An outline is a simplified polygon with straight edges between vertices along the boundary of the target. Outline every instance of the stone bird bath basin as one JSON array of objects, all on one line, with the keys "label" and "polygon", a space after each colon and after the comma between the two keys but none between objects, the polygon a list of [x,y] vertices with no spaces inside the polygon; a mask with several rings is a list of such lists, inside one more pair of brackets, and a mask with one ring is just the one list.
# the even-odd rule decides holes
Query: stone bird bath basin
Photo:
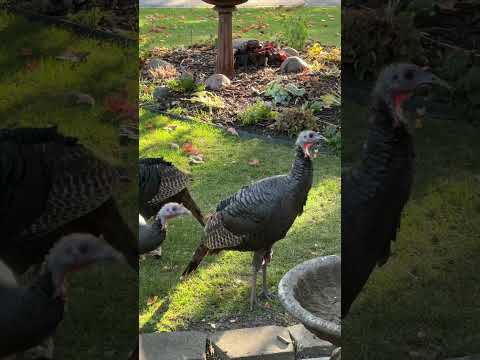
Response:
[{"label": "stone bird bath basin", "polygon": [[340,346],[341,338],[341,324],[340,320],[341,306],[341,260],[339,256],[328,256],[320,257],[310,260],[298,265],[292,269],[280,280],[278,293],[280,301],[289,314],[295,318],[319,338],[329,341],[336,346]]}]

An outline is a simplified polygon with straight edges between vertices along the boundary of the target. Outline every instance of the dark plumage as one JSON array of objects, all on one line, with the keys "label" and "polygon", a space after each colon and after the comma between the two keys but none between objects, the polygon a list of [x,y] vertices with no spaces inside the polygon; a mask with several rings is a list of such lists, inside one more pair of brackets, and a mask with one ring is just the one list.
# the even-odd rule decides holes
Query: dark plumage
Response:
[{"label": "dark plumage", "polygon": [[170,202],[176,202],[182,204],[193,213],[192,214],[202,226],[205,226],[204,218],[199,208],[191,196],[187,188],[191,181],[189,177],[178,169],[172,164],[160,158],[143,158],[139,160],[139,184],[140,190],[139,194],[140,202],[140,214],[147,219],[157,214],[163,205]]},{"label": "dark plumage", "polygon": [[223,250],[254,251],[251,297],[251,307],[256,303],[256,275],[261,266],[263,271],[263,294],[269,297],[266,281],[267,266],[271,256],[271,250],[274,243],[284,238],[297,217],[302,214],[313,179],[313,166],[310,156],[309,148],[320,141],[321,136],[313,131],[303,131],[297,139],[296,156],[290,173],[286,175],[275,176],[261,180],[243,188],[232,196],[220,202],[215,212],[209,219],[205,228],[205,234],[190,263],[184,272],[183,277],[191,274],[199,265],[205,256],[211,253],[217,253]]},{"label": "dark plumage", "polygon": [[29,287],[19,287],[10,269],[0,260],[0,357],[11,355],[24,351],[37,345],[54,332],[63,317],[65,301],[64,279],[68,273],[100,261],[124,261],[124,257],[106,243],[103,239],[95,237],[89,234],[72,234],[59,240],[49,254],[37,279]]},{"label": "dark plumage", "polygon": [[62,136],[54,127],[41,129],[31,128],[7,129],[0,130],[0,185],[2,189],[0,196],[0,225],[3,231],[0,249],[0,258],[17,273],[22,273],[33,264],[39,264],[58,238],[66,234],[77,232],[87,232],[97,235],[103,234],[108,242],[125,254],[131,267],[138,268],[137,238],[120,215],[112,195],[118,176],[116,170],[77,142],[75,138]]},{"label": "dark plumage", "polygon": [[415,126],[412,118],[404,114],[403,106],[405,101],[414,94],[419,87],[436,84],[445,85],[440,79],[414,65],[406,64],[394,64],[385,69],[378,79],[372,95],[372,101],[369,114],[369,127],[367,141],[361,162],[357,166],[342,173],[342,318],[348,313],[351,305],[362,289],[376,265],[382,266],[389,258],[391,242],[395,241],[400,223],[402,211],[409,198],[414,175],[414,153],[413,133]]},{"label": "dark plumage", "polygon": [[176,203],[166,203],[160,210],[156,216],[152,224],[147,224],[144,218],[139,214],[139,253],[143,254],[157,250],[166,238],[167,230],[167,222],[176,217],[184,215],[191,215],[190,211],[180,204]]}]

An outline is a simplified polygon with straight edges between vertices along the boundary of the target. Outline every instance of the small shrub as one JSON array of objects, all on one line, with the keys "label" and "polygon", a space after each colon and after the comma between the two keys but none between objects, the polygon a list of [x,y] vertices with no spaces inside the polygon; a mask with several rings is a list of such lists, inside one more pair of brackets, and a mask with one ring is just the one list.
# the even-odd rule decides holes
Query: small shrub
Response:
[{"label": "small shrub", "polygon": [[276,123],[275,121],[274,128],[278,131],[288,134],[290,136],[295,136],[301,131],[306,129],[317,130],[319,127],[315,117],[312,110],[307,108],[292,108],[286,110],[277,116]]},{"label": "small shrub", "polygon": [[308,38],[308,28],[306,18],[303,16],[288,16],[284,21],[285,32],[284,34],[285,38],[285,42],[290,46],[298,50],[304,50],[306,42]]},{"label": "small shrub", "polygon": [[188,74],[185,74],[180,77],[181,78],[169,80],[166,83],[167,86],[174,91],[179,92],[187,92],[187,93],[195,91],[203,91],[204,89],[201,84],[197,84],[192,76]]},{"label": "small shrub", "polygon": [[104,11],[97,7],[87,10],[81,10],[76,13],[67,15],[67,19],[73,22],[88,26],[93,28],[98,27],[103,19],[109,15]]},{"label": "small shrub", "polygon": [[239,115],[240,121],[241,119],[242,124],[247,125],[251,125],[259,123],[265,121],[270,120],[274,120],[278,113],[270,109],[263,101],[257,100],[257,102],[247,108],[244,112]]},{"label": "small shrub", "polygon": [[297,97],[302,97],[305,93],[305,89],[297,87],[295,84],[290,83],[285,86],[278,81],[274,80],[269,83],[265,91],[265,95],[272,98],[274,104],[279,105],[277,104],[285,105],[289,103],[292,97],[292,96]]},{"label": "small shrub", "polygon": [[177,75],[177,71],[175,67],[173,66],[165,66],[167,67],[162,67],[148,70],[149,74],[153,80],[159,80],[170,79],[176,76]]},{"label": "small shrub", "polygon": [[209,109],[210,113],[214,109],[223,108],[224,104],[223,99],[219,96],[211,92],[207,91],[197,91],[199,92],[194,93],[191,99],[190,100],[191,102],[200,104]]},{"label": "small shrub", "polygon": [[339,155],[341,154],[342,143],[341,138],[341,132],[339,128],[335,126],[331,125],[325,129],[323,136],[324,135],[325,136],[327,140],[327,144],[334,154]]}]

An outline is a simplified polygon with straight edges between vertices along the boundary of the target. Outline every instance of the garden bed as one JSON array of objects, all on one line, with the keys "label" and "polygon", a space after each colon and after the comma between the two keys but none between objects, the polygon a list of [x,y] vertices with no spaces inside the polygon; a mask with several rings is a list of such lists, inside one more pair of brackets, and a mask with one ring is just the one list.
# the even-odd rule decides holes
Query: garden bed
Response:
[{"label": "garden bed", "polygon": [[[300,52],[300,57],[305,58],[310,64],[314,63],[310,70],[301,73],[281,74],[278,67],[260,66],[240,67],[237,71],[229,86],[222,89],[208,92],[206,101],[198,101],[196,93],[204,90],[203,84],[215,71],[216,48],[210,45],[196,45],[191,47],[176,49],[158,48],[151,50],[143,60],[143,67],[141,75],[140,97],[142,105],[151,108],[195,117],[227,127],[237,127],[248,128],[272,135],[294,135],[302,125],[320,130],[330,127],[340,127],[339,107],[340,81],[340,72],[338,63],[330,62],[326,64],[319,55],[318,63],[312,55],[312,44],[304,52]],[[290,86],[298,93],[290,93],[287,100],[283,99],[277,101],[267,92],[273,81],[281,88],[286,89]],[[153,59],[161,59],[171,64],[174,70],[153,74],[148,65]],[[195,85],[189,92],[174,86],[185,73],[192,74]],[[153,96],[157,86],[171,88],[167,98],[160,101]],[[294,119],[296,123],[284,124],[276,115],[269,116],[265,106],[277,115],[288,114],[288,118]],[[330,54],[334,48],[324,48],[324,54]],[[268,114],[255,114],[266,110]],[[247,116],[246,109],[254,114]],[[328,101],[339,102],[334,104]]]}]

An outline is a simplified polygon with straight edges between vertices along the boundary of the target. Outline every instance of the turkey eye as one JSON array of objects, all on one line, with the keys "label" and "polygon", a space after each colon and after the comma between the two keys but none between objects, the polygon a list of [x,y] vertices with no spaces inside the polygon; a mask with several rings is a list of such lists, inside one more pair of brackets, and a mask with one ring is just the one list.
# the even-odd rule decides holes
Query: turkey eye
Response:
[{"label": "turkey eye", "polygon": [[393,80],[398,80],[398,75],[394,75],[393,78]]},{"label": "turkey eye", "polygon": [[78,249],[81,254],[86,254],[89,250],[89,248],[87,244],[81,244]]},{"label": "turkey eye", "polygon": [[173,206],[172,211],[177,211],[177,209],[178,208],[174,207]]},{"label": "turkey eye", "polygon": [[313,134],[311,132],[309,135],[309,138],[312,138],[313,136]]},{"label": "turkey eye", "polygon": [[411,70],[410,70],[406,72],[405,75],[405,79],[410,80],[412,80],[414,76],[414,72]]}]

